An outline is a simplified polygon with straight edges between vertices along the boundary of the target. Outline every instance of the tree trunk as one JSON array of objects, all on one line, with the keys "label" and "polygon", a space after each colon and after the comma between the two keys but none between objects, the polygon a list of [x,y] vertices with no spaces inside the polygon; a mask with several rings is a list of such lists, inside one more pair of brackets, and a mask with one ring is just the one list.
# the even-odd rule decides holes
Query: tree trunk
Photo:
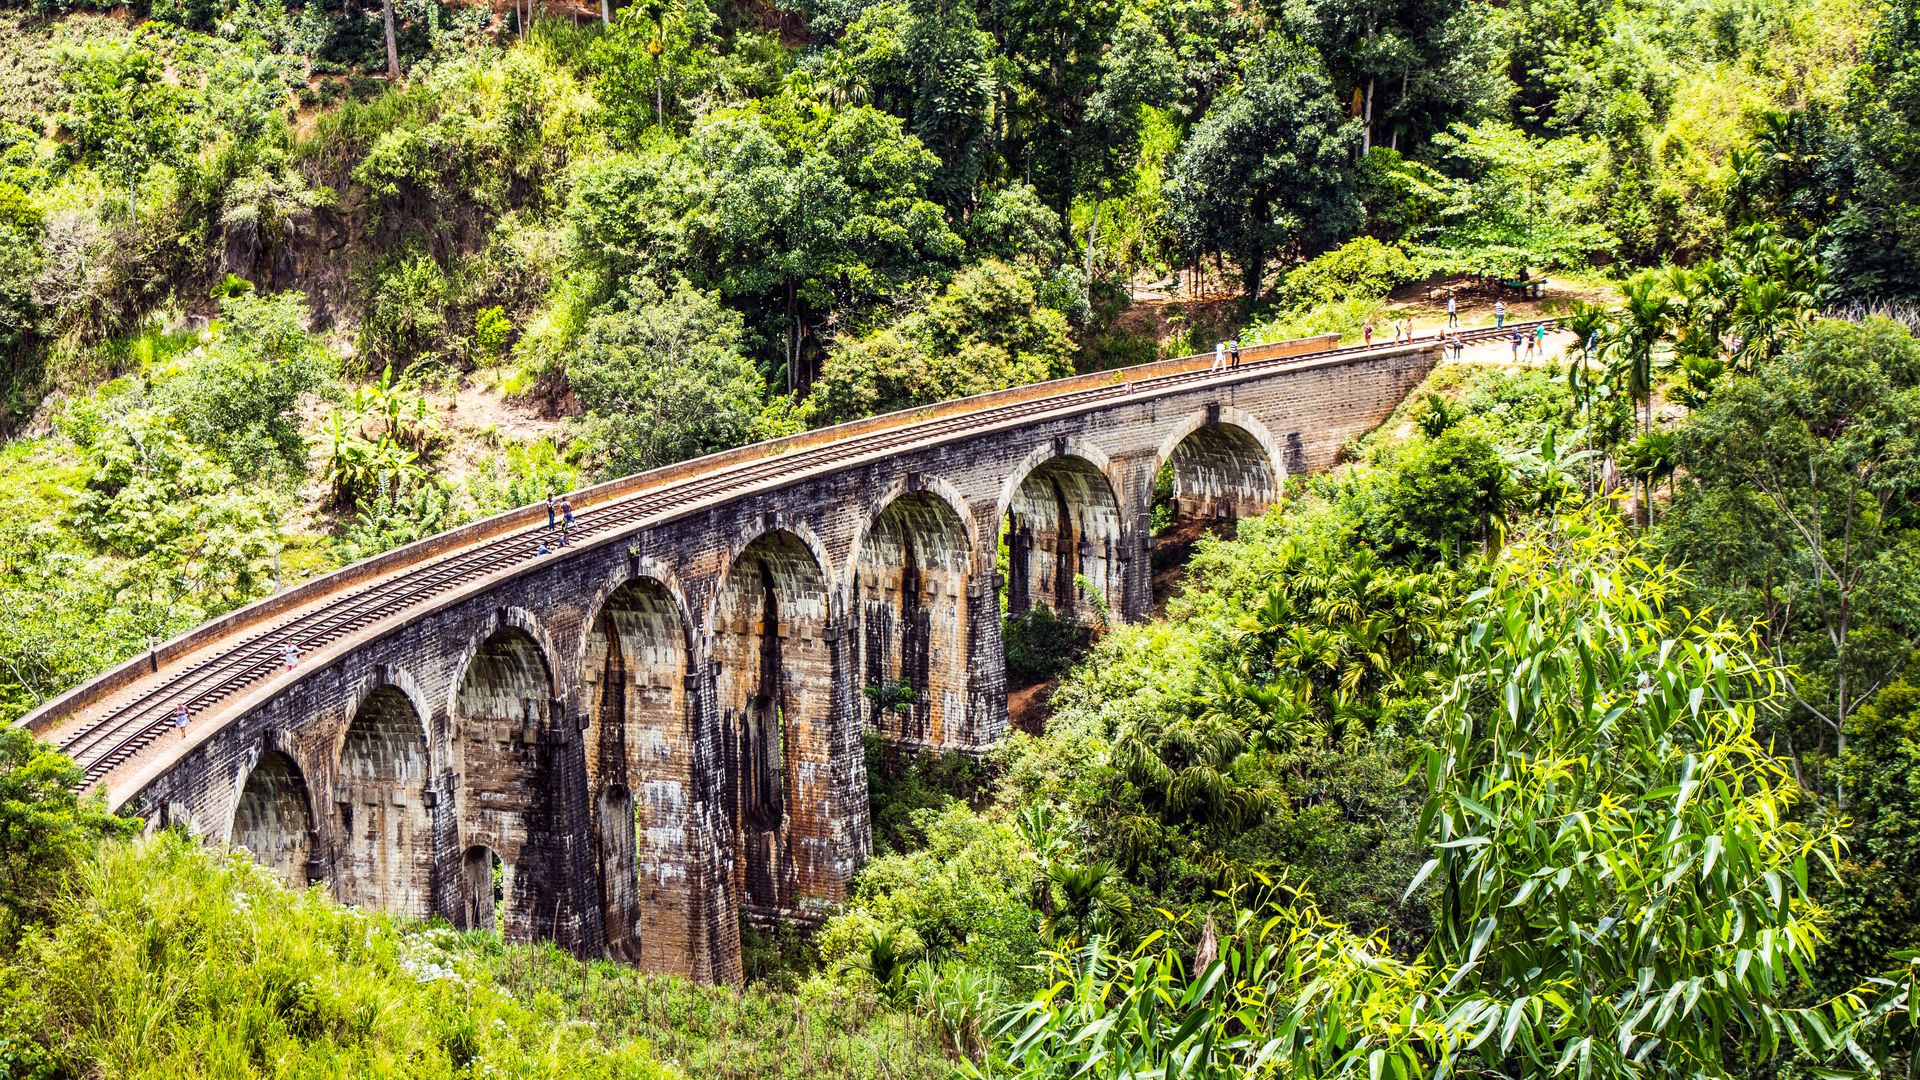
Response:
[{"label": "tree trunk", "polygon": [[1101,214],[1101,209],[1097,199],[1093,205],[1093,213],[1087,236],[1087,245],[1085,261],[1085,279],[1090,295],[1091,290],[1096,236]]},{"label": "tree trunk", "polygon": [[397,82],[400,77],[400,70],[397,49],[394,9],[394,0],[383,0],[382,5],[386,53],[389,79]]},{"label": "tree trunk", "polygon": [[1243,303],[1249,307],[1259,301],[1264,271],[1264,251],[1253,249],[1241,255],[1243,280]]},{"label": "tree trunk", "polygon": [[1373,107],[1375,92],[1375,78],[1369,77],[1366,87],[1363,110],[1363,137],[1362,150],[1363,156],[1370,151],[1372,144],[1372,131]]},{"label": "tree trunk", "polygon": [[611,23],[611,0],[600,0],[600,5],[603,27],[610,27]]}]

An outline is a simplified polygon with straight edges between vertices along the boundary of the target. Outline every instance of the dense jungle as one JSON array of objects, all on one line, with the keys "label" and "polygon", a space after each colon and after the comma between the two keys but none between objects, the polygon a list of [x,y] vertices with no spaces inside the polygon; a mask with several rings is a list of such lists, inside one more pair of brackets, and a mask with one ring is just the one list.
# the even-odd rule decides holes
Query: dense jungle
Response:
[{"label": "dense jungle", "polygon": [[[430,0],[0,0],[0,716],[0,1077],[154,1077],[1545,1077],[1914,1077],[1920,1021],[1920,5],[1911,0],[615,0],[468,5]],[[875,854],[819,926],[748,927],[745,985],[709,987],[294,892],[238,852],[109,813],[62,754],[9,725],[41,702],[160,641],[294,583],[451,527],[595,482],[759,440],[991,389],[1309,334],[1439,329],[1451,296],[1465,325],[1556,317],[1562,331],[1544,356],[1495,343],[1442,364],[1388,421],[1262,516],[1212,528],[1158,516],[1156,616],[1140,623],[1010,613],[1004,623],[1016,731],[985,758],[867,746]],[[1494,311],[1500,282],[1535,276],[1544,290]]]}]

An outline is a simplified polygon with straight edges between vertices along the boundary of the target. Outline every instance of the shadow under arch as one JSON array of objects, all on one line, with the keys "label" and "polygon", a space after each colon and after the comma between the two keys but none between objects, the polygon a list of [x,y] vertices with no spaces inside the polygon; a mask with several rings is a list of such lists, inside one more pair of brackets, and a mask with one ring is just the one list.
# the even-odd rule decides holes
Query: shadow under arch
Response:
[{"label": "shadow under arch", "polygon": [[229,845],[247,850],[255,860],[272,869],[289,886],[301,890],[308,885],[313,853],[314,823],[309,790],[299,765],[288,755],[279,751],[266,751],[249,772],[236,805],[229,835]]},{"label": "shadow under arch", "polygon": [[861,694],[856,704],[864,716],[866,729],[909,746],[946,746],[964,738],[969,681],[970,582],[975,571],[972,533],[964,507],[942,493],[926,489],[907,490],[904,486],[888,499],[857,538],[849,572],[847,610],[853,633],[853,668]]},{"label": "shadow under arch", "polygon": [[1154,504],[1159,505],[1164,497],[1171,519],[1227,522],[1260,515],[1280,499],[1285,482],[1284,460],[1265,425],[1251,415],[1235,408],[1214,406],[1191,415],[1164,440],[1155,458]]},{"label": "shadow under arch", "polygon": [[833,728],[834,656],[828,638],[831,620],[830,579],[813,546],[795,531],[775,529],[750,540],[733,560],[715,598],[709,628],[722,750],[723,799],[734,834],[736,892],[749,915],[773,915],[793,910],[802,896],[837,900],[845,890],[835,866],[836,833],[847,826],[832,812],[838,803],[832,782],[835,752],[857,752],[858,747],[836,747]]},{"label": "shadow under arch", "polygon": [[555,683],[547,652],[529,629],[505,619],[479,642],[454,690],[451,714],[454,755],[460,777],[458,824],[463,850],[480,844],[497,853],[507,868],[506,920],[501,929],[507,941],[532,941],[542,929],[534,913],[554,884],[527,873],[529,837],[543,835],[552,765],[544,748],[553,716]]},{"label": "shadow under arch", "polygon": [[1001,507],[1000,542],[1005,546],[1006,576],[1002,584],[1007,613],[1016,616],[1042,605],[1063,620],[1118,622],[1123,616],[1125,597],[1125,528],[1117,490],[1102,460],[1071,444],[1043,456],[1010,479]]},{"label": "shadow under arch", "polygon": [[398,685],[384,682],[361,699],[341,744],[335,772],[334,808],[341,848],[335,860],[334,894],[342,902],[414,917],[425,917],[431,911],[432,855],[432,818],[425,801],[430,767],[425,724],[411,697]]}]

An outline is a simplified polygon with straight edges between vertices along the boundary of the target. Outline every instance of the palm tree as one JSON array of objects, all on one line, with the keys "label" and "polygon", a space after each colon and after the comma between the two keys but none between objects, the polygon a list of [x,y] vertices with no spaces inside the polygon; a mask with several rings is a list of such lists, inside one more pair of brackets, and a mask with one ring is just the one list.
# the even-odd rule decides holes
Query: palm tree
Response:
[{"label": "palm tree", "polygon": [[1656,272],[1643,272],[1628,281],[1622,291],[1624,302],[1618,316],[1612,321],[1608,344],[1615,357],[1608,374],[1622,384],[1641,414],[1641,428],[1643,432],[1651,428],[1651,397],[1653,389],[1656,351],[1671,329],[1675,311],[1673,301]]}]

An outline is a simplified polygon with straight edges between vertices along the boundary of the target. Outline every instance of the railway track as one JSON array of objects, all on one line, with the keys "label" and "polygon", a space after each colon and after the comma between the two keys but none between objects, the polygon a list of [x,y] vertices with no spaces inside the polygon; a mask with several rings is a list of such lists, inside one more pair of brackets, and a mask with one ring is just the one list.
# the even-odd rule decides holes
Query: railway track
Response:
[{"label": "railway track", "polygon": [[[290,640],[310,654],[439,596],[502,571],[538,561],[534,540],[546,530],[533,524],[319,599],[278,619],[240,629],[230,642],[212,644],[158,681],[146,680],[127,688],[125,700],[109,703],[87,723],[58,737],[58,746],[83,769],[85,787],[95,786],[168,734],[173,710],[184,702],[196,718],[252,688],[282,669],[281,644]],[[1220,376],[1214,371],[1193,371],[1101,386],[858,435],[784,456],[749,461],[705,475],[582,507],[575,524],[576,544],[630,529],[652,518],[689,505],[912,444],[956,436],[1036,415],[1123,398],[1147,388],[1158,392]],[[1266,371],[1370,351],[1364,346],[1350,346],[1243,364],[1238,372]],[[1556,321],[1540,320],[1459,332],[1462,342],[1486,341]]]}]

